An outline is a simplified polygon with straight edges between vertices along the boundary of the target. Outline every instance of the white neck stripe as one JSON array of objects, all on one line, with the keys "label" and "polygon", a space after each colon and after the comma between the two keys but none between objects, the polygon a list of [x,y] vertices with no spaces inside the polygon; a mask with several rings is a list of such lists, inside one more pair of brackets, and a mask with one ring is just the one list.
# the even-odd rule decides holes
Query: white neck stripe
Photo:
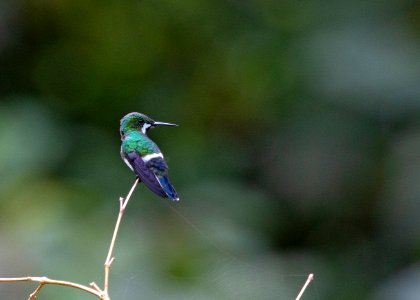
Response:
[{"label": "white neck stripe", "polygon": [[161,157],[159,158],[163,158],[163,157],[162,153],[154,153],[152,154],[148,154],[142,157],[142,158],[144,162],[148,162],[150,160],[154,158]]}]

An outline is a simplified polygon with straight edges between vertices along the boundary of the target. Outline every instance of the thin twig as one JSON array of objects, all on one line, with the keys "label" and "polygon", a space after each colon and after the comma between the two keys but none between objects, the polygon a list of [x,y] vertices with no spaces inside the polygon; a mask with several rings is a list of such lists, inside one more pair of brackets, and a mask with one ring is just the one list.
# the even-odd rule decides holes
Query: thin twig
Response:
[{"label": "thin twig", "polygon": [[29,296],[28,300],[35,300],[37,297],[37,295],[42,288],[43,288],[45,284],[41,283],[40,283],[34,291],[35,292],[32,292]]},{"label": "thin twig", "polygon": [[104,289],[103,291],[104,295],[104,299],[109,299],[108,292],[110,267],[115,258],[112,256],[115,243],[118,233],[120,224],[125,211],[125,209],[131,196],[139,181],[139,178],[137,178],[126,197],[119,199],[120,203],[120,208],[118,216],[111,241],[107,257],[106,258],[104,266],[105,271],[104,272]]},{"label": "thin twig", "polygon": [[38,293],[40,289],[39,286],[44,285],[50,284],[55,285],[60,285],[74,288],[82,290],[92,294],[100,298],[101,294],[96,290],[86,286],[79,284],[67,281],[64,281],[51,279],[47,277],[20,277],[16,278],[0,278],[0,282],[38,282],[39,284],[38,288],[30,295],[35,294],[34,297]]},{"label": "thin twig", "polygon": [[101,289],[99,287],[95,282],[91,282],[89,285],[100,293],[102,294],[103,293]]},{"label": "thin twig", "polygon": [[310,282],[314,279],[314,275],[312,274],[313,273],[309,274],[305,283],[300,292],[296,298],[296,300],[300,300],[300,299],[305,291]]}]

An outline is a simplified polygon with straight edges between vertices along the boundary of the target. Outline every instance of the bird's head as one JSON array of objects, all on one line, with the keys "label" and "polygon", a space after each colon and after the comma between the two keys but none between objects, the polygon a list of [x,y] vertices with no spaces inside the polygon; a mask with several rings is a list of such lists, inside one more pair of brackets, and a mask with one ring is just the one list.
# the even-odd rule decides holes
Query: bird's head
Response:
[{"label": "bird's head", "polygon": [[147,134],[148,129],[153,128],[160,125],[171,126],[177,126],[179,125],[168,123],[155,121],[149,117],[143,114],[136,112],[131,112],[123,117],[120,122],[120,133],[123,137],[127,132],[132,131],[140,131],[144,134]]}]

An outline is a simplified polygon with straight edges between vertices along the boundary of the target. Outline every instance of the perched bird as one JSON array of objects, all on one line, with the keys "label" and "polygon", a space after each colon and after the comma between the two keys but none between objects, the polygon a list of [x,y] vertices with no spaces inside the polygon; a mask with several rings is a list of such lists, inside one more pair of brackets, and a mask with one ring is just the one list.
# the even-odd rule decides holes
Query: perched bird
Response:
[{"label": "perched bird", "polygon": [[120,131],[122,143],[121,148],[121,157],[128,166],[147,187],[156,194],[165,198],[169,198],[174,201],[179,201],[179,198],[168,178],[168,167],[165,161],[162,153],[158,147],[147,135],[147,131],[151,128],[161,125],[170,126],[179,126],[174,124],[155,121],[147,116],[137,112],[131,112],[123,117],[120,122]]}]

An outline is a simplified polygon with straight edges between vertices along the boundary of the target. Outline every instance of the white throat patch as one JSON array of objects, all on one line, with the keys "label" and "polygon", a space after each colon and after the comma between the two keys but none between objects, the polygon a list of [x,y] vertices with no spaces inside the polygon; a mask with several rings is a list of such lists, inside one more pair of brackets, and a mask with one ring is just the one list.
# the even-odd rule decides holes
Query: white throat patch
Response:
[{"label": "white throat patch", "polygon": [[151,127],[151,124],[145,123],[144,123],[141,129],[141,131],[144,135],[145,133],[146,135],[147,129]]}]

